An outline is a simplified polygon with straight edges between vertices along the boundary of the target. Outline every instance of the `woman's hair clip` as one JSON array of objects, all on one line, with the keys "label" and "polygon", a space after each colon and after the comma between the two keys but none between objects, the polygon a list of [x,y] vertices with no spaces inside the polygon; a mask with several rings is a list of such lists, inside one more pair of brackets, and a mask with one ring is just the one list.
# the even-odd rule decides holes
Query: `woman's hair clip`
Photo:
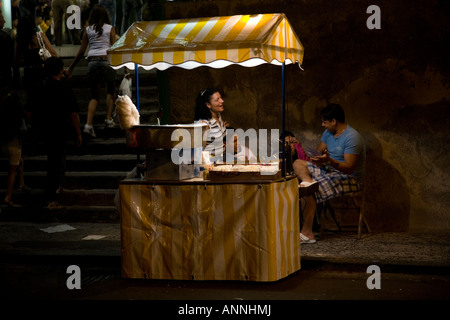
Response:
[{"label": "woman's hair clip", "polygon": [[206,89],[202,91],[201,91],[200,95],[203,96],[206,91]]}]

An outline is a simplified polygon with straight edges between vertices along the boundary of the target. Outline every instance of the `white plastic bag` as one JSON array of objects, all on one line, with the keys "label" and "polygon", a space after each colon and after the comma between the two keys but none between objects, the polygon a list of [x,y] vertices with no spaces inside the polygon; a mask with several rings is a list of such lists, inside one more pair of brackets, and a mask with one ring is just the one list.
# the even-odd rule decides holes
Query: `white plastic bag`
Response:
[{"label": "white plastic bag", "polygon": [[123,78],[119,87],[119,95],[127,95],[131,100],[132,96],[131,90],[132,84],[132,80],[130,75],[129,74],[125,74]]},{"label": "white plastic bag", "polygon": [[116,107],[115,112],[119,120],[119,124],[121,129],[127,130],[136,125],[139,125],[140,117],[139,113],[136,107],[131,100],[127,95],[119,95],[115,102]]}]

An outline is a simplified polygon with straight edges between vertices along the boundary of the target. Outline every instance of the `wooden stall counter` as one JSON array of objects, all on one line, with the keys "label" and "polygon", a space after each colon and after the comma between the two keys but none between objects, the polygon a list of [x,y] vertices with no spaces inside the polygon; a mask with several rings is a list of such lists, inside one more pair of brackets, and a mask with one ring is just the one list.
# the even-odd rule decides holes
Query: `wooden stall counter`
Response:
[{"label": "wooden stall counter", "polygon": [[195,280],[227,280],[276,281],[300,270],[299,206],[298,181],[295,177],[276,181],[258,181],[219,183],[197,179],[189,181],[155,181],[123,180],[120,184],[121,233],[122,253],[122,277],[129,278]]}]

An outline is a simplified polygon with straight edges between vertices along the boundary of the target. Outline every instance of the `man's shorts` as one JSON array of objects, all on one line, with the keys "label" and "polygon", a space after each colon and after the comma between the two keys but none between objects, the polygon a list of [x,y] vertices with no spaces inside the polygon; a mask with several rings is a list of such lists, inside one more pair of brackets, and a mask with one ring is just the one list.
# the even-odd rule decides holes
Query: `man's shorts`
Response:
[{"label": "man's shorts", "polygon": [[359,191],[362,187],[362,182],[358,181],[355,177],[343,173],[335,169],[329,165],[326,165],[319,167],[307,161],[307,167],[313,180],[319,182],[319,189],[314,195],[317,203],[320,203],[342,195],[346,193]]}]

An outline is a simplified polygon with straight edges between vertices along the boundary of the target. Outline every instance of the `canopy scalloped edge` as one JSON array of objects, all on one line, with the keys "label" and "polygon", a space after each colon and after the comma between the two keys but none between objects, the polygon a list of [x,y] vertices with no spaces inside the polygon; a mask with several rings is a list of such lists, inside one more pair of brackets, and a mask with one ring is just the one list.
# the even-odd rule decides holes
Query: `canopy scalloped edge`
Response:
[{"label": "canopy scalloped edge", "polygon": [[[196,61],[186,61],[182,63],[178,64],[172,64],[165,62],[161,62],[155,63],[151,65],[143,65],[137,64],[137,66],[142,68],[145,70],[149,70],[156,69],[162,71],[166,70],[171,67],[177,67],[189,70],[204,66],[209,67],[216,69],[227,67],[231,65],[237,65],[245,67],[254,67],[263,64],[267,64],[268,62],[263,59],[258,58],[254,58],[238,63],[234,62],[225,60],[217,60],[206,64],[200,63]],[[135,69],[136,64],[132,61],[115,66],[111,66],[115,69],[119,69],[125,67],[129,69]],[[286,65],[297,63],[302,71],[303,69],[299,62],[293,62],[289,59],[287,59],[284,61]],[[271,64],[281,66],[283,63],[276,60],[274,60],[269,63]]]}]

